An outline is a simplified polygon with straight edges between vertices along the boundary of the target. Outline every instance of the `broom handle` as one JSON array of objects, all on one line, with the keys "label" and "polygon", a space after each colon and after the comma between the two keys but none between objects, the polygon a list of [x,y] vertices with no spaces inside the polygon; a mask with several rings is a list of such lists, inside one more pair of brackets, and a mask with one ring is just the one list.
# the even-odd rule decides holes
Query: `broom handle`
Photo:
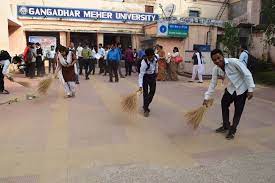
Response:
[{"label": "broom handle", "polygon": [[18,98],[14,98],[16,99],[12,99],[8,101],[0,103],[0,105],[9,104],[15,103],[18,102]]}]

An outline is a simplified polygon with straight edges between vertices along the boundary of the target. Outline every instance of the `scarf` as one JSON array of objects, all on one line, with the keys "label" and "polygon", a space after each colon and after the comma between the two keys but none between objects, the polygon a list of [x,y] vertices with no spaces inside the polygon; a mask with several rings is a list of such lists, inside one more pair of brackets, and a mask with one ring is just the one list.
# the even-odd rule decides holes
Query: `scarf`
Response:
[{"label": "scarf", "polygon": [[58,53],[58,58],[62,66],[64,66],[68,65],[72,63],[72,53],[70,50],[67,56],[67,59],[64,58],[61,54],[62,53]]}]

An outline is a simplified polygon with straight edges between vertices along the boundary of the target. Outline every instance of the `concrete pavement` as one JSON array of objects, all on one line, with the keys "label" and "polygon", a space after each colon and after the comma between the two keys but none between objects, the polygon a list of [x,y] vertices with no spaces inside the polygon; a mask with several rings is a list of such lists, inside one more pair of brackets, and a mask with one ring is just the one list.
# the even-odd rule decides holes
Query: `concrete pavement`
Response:
[{"label": "concrete pavement", "polygon": [[[98,182],[146,182],[150,183],[159,182],[209,182],[244,183],[275,182],[275,156],[274,151],[275,129],[274,118],[275,106],[274,89],[262,86],[257,86],[254,100],[248,102],[241,121],[238,133],[233,141],[228,141],[222,135],[213,133],[214,129],[221,125],[221,114],[219,101],[224,87],[219,84],[215,104],[211,109],[197,131],[193,131],[186,123],[183,114],[188,110],[201,105],[204,92],[207,88],[207,84],[188,83],[186,77],[177,82],[157,82],[157,92],[151,107],[152,112],[150,118],[143,118],[141,109],[139,114],[133,117],[121,112],[120,105],[121,97],[136,90],[136,75],[125,79],[120,79],[120,83],[109,83],[107,77],[97,75],[88,81],[82,79],[77,91],[76,99],[63,99],[63,91],[57,79],[47,96],[31,101],[22,100],[21,102],[9,105],[0,106],[0,155],[0,183],[12,182],[29,183],[43,182],[48,183],[61,182],[83,183]],[[16,96],[24,97],[25,93],[33,92],[12,83],[7,83],[7,88],[12,94],[8,96],[1,95],[0,102],[5,101]],[[37,84],[38,80],[33,80],[33,87]]]}]

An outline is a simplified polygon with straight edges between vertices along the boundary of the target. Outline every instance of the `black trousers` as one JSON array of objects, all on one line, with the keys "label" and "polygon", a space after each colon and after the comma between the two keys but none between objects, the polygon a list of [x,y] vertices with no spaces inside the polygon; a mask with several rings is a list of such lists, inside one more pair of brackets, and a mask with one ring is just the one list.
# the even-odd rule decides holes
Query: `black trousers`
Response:
[{"label": "black trousers", "polygon": [[132,76],[131,75],[132,71],[132,67],[133,63],[129,61],[126,61],[125,63],[126,75]]},{"label": "black trousers", "polygon": [[115,81],[119,82],[117,81],[119,81],[118,74],[118,68],[119,62],[113,61],[108,61],[109,69],[109,73],[110,81],[113,81],[113,73],[115,76]]},{"label": "black trousers", "polygon": [[94,76],[95,72],[96,60],[96,59],[92,59],[91,62],[91,71]]},{"label": "black trousers", "polygon": [[104,69],[105,65],[104,58],[100,58],[98,62],[99,66],[100,69],[99,74],[104,73]]},{"label": "black trousers", "polygon": [[83,59],[85,71],[85,77],[88,78],[88,76],[89,76],[91,72],[91,66],[92,68],[91,64],[92,66],[91,61],[91,59]]},{"label": "black trousers", "polygon": [[79,75],[82,75],[83,70],[85,63],[84,65],[83,57],[79,57],[78,59],[79,65]]},{"label": "black trousers", "polygon": [[107,61],[108,60],[104,60],[104,74],[105,76],[108,72],[109,74],[109,67]]},{"label": "black trousers", "polygon": [[56,64],[55,59],[49,59],[49,73],[51,73],[51,67],[53,69],[53,73],[55,73],[56,68]]},{"label": "black trousers", "polygon": [[4,88],[5,90],[4,85],[4,76],[2,72],[3,67],[1,65],[0,67],[0,92],[3,92]]},{"label": "black trousers", "polygon": [[31,62],[29,65],[29,76],[30,78],[34,78],[35,77],[35,73],[36,63],[35,62]]},{"label": "black trousers", "polygon": [[156,89],[156,74],[145,74],[143,78],[143,107],[145,112],[148,111],[149,111],[149,106],[153,99]]},{"label": "black trousers", "polygon": [[[247,91],[240,95],[237,95],[235,91],[232,95],[226,89],[222,99],[221,101],[222,111],[223,121],[223,125],[225,128],[229,128],[231,129],[233,133],[235,133],[241,117],[245,104],[247,96]],[[229,108],[231,104],[234,102],[235,110],[233,119],[233,123],[231,127],[230,127],[229,116]]]},{"label": "black trousers", "polygon": [[43,66],[44,64],[41,57],[37,57],[36,60],[37,74],[37,76],[43,76]]},{"label": "black trousers", "polygon": [[30,65],[32,65],[28,62],[29,63],[26,63],[25,71],[25,75],[26,77],[30,77]]}]

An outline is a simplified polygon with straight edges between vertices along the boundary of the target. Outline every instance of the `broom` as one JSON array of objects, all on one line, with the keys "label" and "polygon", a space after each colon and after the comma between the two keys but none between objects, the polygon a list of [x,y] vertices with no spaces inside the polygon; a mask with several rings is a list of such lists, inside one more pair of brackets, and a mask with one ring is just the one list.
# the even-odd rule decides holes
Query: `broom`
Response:
[{"label": "broom", "polygon": [[48,90],[50,87],[54,79],[55,75],[51,76],[53,75],[51,75],[45,79],[41,80],[38,85],[37,92],[40,94],[45,95],[48,91]]},{"label": "broom", "polygon": [[9,100],[5,102],[0,103],[0,105],[9,104],[15,103],[19,101],[19,99],[18,98],[14,98],[14,99]]},{"label": "broom", "polygon": [[137,90],[137,91],[123,98],[121,102],[122,110],[125,112],[131,113],[135,113],[137,111],[138,105],[137,107],[138,103],[138,98],[137,98],[141,93],[141,91]]},{"label": "broom", "polygon": [[203,118],[205,114],[209,107],[211,107],[213,105],[213,101],[215,100],[212,99],[208,101],[207,105],[204,105],[196,109],[190,111],[185,114],[185,116],[187,119],[187,123],[193,127],[193,129],[197,129]]},{"label": "broom", "polygon": [[30,83],[29,82],[21,81],[17,81],[13,79],[15,78],[10,77],[6,77],[12,82],[14,82],[21,85],[22,86],[29,88],[30,87]]}]

